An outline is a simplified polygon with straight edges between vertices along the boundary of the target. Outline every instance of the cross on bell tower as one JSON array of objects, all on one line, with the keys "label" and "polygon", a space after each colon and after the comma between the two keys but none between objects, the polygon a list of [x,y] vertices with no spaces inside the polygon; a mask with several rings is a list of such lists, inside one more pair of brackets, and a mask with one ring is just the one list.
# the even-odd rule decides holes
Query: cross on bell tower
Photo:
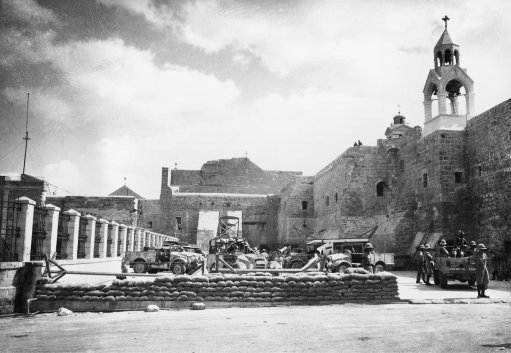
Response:
[{"label": "cross on bell tower", "polygon": [[425,115],[424,136],[438,130],[455,130],[460,131],[464,129],[466,125],[466,121],[472,117],[474,113],[474,96],[473,81],[467,73],[465,69],[460,66],[460,46],[454,43],[447,29],[450,18],[446,15],[442,19],[445,28],[434,48],[434,68],[430,70],[423,90]]},{"label": "cross on bell tower", "polygon": [[447,24],[450,19],[446,14],[442,19],[443,22],[444,20],[445,28],[446,30],[447,28]]}]

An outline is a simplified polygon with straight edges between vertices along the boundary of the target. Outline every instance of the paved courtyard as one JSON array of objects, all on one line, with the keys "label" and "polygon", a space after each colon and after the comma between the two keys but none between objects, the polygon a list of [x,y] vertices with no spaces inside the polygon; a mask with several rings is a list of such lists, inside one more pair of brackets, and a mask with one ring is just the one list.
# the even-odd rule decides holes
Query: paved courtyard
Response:
[{"label": "paved courtyard", "polygon": [[52,314],[37,315],[33,318],[12,318],[0,320],[0,338],[2,352],[209,352],[365,352],[511,352],[511,306],[507,304],[468,305],[458,304],[423,305],[403,304],[375,305],[345,304],[341,305],[274,307],[258,308],[219,308],[200,311],[182,310],[162,311],[154,313],[138,312],[96,313],[85,313],[62,317]]}]

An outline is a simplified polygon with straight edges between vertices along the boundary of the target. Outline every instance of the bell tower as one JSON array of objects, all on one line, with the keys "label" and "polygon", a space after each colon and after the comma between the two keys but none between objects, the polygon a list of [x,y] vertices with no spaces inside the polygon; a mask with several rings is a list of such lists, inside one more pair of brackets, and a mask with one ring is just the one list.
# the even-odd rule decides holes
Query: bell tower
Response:
[{"label": "bell tower", "polygon": [[423,135],[425,136],[437,130],[455,130],[459,131],[464,129],[466,125],[466,121],[472,117],[474,113],[474,98],[473,81],[467,73],[466,69],[460,67],[460,46],[452,41],[447,28],[448,26],[449,17],[444,16],[443,20],[445,24],[444,31],[435,45],[433,54],[434,60],[434,68],[430,70],[423,91],[424,97],[425,122]]}]

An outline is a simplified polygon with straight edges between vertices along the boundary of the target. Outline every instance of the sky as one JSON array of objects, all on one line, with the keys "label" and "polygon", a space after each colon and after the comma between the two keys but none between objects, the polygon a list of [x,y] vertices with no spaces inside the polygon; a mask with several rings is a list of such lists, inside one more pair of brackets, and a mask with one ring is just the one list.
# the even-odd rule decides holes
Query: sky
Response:
[{"label": "sky", "polygon": [[0,174],[22,173],[27,91],[30,92],[27,174],[41,177],[55,186],[50,190],[58,195],[107,195],[125,183],[145,198],[158,198],[162,166],[183,169],[198,169],[208,160],[247,156],[263,169],[303,171],[304,175],[313,175],[360,139],[365,145],[375,145],[399,109],[411,126],[424,125],[422,91],[427,75],[433,64],[433,48],[445,27],[441,19],[446,13],[451,19],[448,25],[450,36],[460,47],[461,63],[475,82],[476,113],[480,113],[511,97],[511,23],[506,16],[511,12],[511,2],[507,0],[482,1],[328,0],[255,0],[233,1],[90,0],[70,1],[0,0]]}]

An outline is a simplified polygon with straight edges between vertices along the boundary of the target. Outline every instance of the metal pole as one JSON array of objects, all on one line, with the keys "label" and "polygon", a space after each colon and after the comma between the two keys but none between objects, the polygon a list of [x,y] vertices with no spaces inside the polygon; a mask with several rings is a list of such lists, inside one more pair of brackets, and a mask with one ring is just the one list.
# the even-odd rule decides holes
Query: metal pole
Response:
[{"label": "metal pole", "polygon": [[25,142],[24,158],[23,163],[23,168],[22,175],[24,175],[25,174],[26,160],[28,144],[28,140],[30,139],[28,133],[28,126],[29,106],[29,99],[30,93],[27,93],[26,115],[26,133],[24,138]]}]

